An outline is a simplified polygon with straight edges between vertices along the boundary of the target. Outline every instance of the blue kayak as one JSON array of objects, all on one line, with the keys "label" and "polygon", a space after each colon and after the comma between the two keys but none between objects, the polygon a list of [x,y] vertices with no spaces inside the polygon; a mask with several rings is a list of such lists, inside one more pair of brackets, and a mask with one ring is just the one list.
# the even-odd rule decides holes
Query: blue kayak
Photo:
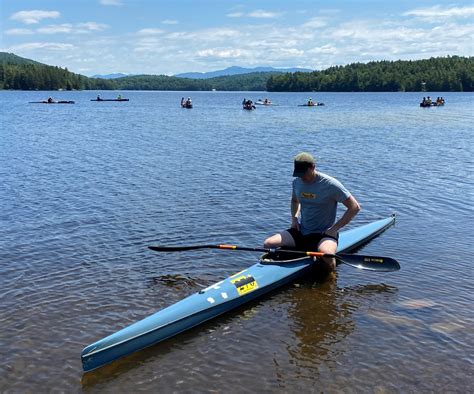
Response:
[{"label": "blue kayak", "polygon": [[[143,349],[191,328],[242,305],[258,297],[292,281],[309,270],[317,259],[313,257],[304,257],[283,261],[271,260],[268,255],[264,255],[257,263],[244,270],[206,288],[146,318],[131,325],[84,348],[81,356],[84,371],[89,371],[107,364],[124,356]],[[338,252],[348,252],[367,242],[382,232],[394,222],[396,217],[392,216],[356,228],[341,232],[338,247]]]}]

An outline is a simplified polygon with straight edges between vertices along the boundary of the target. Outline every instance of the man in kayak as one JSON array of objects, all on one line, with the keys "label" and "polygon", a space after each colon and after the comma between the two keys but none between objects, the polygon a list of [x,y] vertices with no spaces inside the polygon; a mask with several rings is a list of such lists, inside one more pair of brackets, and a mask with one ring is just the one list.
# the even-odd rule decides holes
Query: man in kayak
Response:
[{"label": "man in kayak", "polygon": [[[309,153],[303,151],[294,157],[294,165],[292,190],[291,205],[291,228],[267,238],[264,243],[264,248],[291,248],[304,251],[318,251],[331,254],[336,253],[339,230],[348,224],[360,210],[359,203],[343,185],[336,179],[316,170],[315,158]],[[324,268],[329,272],[335,269],[336,264],[334,258],[322,258]],[[347,208],[340,219],[336,221],[337,203],[341,203]]]}]

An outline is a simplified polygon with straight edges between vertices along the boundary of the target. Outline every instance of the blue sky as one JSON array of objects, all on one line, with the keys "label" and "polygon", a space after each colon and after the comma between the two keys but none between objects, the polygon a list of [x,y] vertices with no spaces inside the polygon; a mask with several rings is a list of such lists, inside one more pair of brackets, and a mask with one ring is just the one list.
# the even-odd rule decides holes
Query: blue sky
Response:
[{"label": "blue sky", "polygon": [[398,0],[298,1],[262,0],[258,1],[138,0],[0,0],[0,51],[9,52],[48,64],[66,67],[71,71],[87,75],[121,72],[129,74],[173,74],[192,71],[211,71],[234,65],[246,67],[264,66],[321,69],[336,65],[375,60],[417,59],[449,55],[474,56],[474,1],[416,1]]}]

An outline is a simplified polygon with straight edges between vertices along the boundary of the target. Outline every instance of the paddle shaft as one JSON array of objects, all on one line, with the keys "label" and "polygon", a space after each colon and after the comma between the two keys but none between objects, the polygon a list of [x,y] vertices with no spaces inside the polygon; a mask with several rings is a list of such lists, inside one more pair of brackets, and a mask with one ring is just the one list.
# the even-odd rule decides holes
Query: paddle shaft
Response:
[{"label": "paddle shaft", "polygon": [[383,271],[385,272],[399,270],[400,268],[399,264],[395,259],[391,258],[375,256],[368,256],[348,254],[330,254],[321,252],[278,249],[259,248],[241,247],[236,245],[224,244],[218,244],[216,245],[172,246],[149,246],[149,249],[160,252],[172,252],[193,250],[202,249],[210,249],[233,250],[249,251],[269,253],[281,252],[290,253],[315,257],[325,257],[334,258],[343,263],[356,268],[377,271]]}]

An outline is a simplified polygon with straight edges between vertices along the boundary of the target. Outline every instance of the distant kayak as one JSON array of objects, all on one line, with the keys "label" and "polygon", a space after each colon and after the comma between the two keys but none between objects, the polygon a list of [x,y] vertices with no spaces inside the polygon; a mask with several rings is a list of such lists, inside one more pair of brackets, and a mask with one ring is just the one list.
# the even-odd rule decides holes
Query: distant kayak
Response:
[{"label": "distant kayak", "polygon": [[439,103],[434,102],[430,103],[420,103],[420,107],[427,107],[440,106],[444,106],[444,103]]},{"label": "distant kayak", "polygon": [[266,102],[259,100],[255,102],[256,105],[269,106],[273,106],[278,105],[271,102]]},{"label": "distant kayak", "polygon": [[190,109],[194,107],[193,106],[192,104],[182,104],[181,107],[184,108]]},{"label": "distant kayak", "polygon": [[316,102],[318,103],[309,104],[305,103],[307,104],[301,104],[297,106],[309,107],[324,106],[325,104],[321,102]]},{"label": "distant kayak", "polygon": [[57,101],[51,101],[43,100],[45,101],[40,101],[30,102],[28,103],[33,103],[50,104],[75,104],[75,101],[67,101],[63,100]]},{"label": "distant kayak", "polygon": [[129,101],[129,99],[123,98],[118,98],[116,99],[92,99],[89,101],[121,101],[119,102],[124,101]]}]

